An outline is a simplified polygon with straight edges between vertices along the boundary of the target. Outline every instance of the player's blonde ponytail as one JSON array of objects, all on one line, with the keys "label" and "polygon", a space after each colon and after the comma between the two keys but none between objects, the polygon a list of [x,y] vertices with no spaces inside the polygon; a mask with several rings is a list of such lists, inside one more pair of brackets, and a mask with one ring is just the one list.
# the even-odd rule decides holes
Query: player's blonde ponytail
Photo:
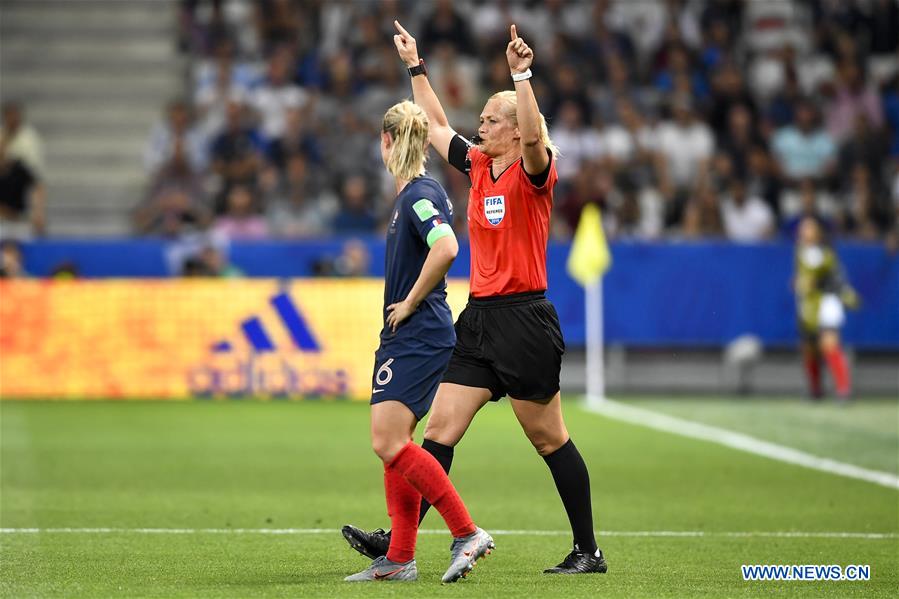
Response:
[{"label": "player's blonde ponytail", "polygon": [[399,179],[407,181],[424,174],[427,157],[427,149],[429,125],[426,114],[422,108],[409,101],[403,101],[391,107],[386,113],[383,120],[382,131],[389,134],[393,141],[393,146],[386,165],[389,172]]},{"label": "player's blonde ponytail", "polygon": [[[515,91],[507,90],[496,93],[489,98],[491,100],[496,99],[501,101],[505,107],[504,114],[513,121],[516,127],[518,123],[517,118],[517,97]],[[542,113],[539,113],[540,131],[540,140],[552,153],[554,157],[559,157],[560,153],[558,147],[554,144],[550,138],[546,121]]]}]

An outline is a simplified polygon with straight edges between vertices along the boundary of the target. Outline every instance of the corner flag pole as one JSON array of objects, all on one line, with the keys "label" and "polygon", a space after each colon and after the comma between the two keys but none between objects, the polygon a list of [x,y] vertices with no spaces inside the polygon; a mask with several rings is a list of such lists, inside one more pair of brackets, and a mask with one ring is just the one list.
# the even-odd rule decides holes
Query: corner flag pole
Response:
[{"label": "corner flag pole", "polygon": [[586,387],[587,406],[597,407],[604,400],[605,388],[603,365],[603,316],[602,277],[611,265],[611,255],[605,238],[599,209],[594,203],[588,203],[583,207],[568,258],[567,266],[569,275],[585,288]]},{"label": "corner flag pole", "polygon": [[603,306],[602,277],[599,277],[586,286],[585,291],[586,358],[586,393],[588,406],[595,407],[601,404],[605,398],[605,385],[603,351]]}]

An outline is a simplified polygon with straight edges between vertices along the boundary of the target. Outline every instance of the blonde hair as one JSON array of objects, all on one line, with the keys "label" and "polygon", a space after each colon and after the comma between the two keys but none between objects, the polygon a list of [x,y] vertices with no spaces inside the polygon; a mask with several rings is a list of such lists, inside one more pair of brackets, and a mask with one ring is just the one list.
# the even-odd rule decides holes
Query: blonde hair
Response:
[{"label": "blonde hair", "polygon": [[[505,116],[511,119],[517,128],[518,124],[517,117],[517,96],[515,91],[507,90],[495,93],[488,100],[498,100],[504,103],[506,107],[504,111]],[[554,157],[558,157],[561,155],[558,147],[554,144],[550,138],[546,121],[542,113],[538,113],[539,117],[540,141],[550,150]]]},{"label": "blonde hair", "polygon": [[389,172],[399,179],[409,181],[416,177],[424,174],[427,157],[426,153],[428,140],[429,124],[426,114],[422,108],[407,100],[398,103],[391,107],[384,115],[382,126],[382,131],[389,134],[393,140],[394,144],[386,165]]}]

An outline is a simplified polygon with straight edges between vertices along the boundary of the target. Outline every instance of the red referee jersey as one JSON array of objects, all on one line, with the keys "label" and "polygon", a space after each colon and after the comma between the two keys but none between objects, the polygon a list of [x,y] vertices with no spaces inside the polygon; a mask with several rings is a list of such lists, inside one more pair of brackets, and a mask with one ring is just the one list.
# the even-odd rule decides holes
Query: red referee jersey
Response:
[{"label": "red referee jersey", "polygon": [[527,176],[522,159],[509,166],[494,182],[491,173],[492,159],[474,147],[469,150],[471,187],[467,212],[471,251],[470,293],[476,298],[541,290],[547,289],[546,264],[546,252],[554,186],[558,178],[553,158],[547,179],[542,187],[536,187]]}]

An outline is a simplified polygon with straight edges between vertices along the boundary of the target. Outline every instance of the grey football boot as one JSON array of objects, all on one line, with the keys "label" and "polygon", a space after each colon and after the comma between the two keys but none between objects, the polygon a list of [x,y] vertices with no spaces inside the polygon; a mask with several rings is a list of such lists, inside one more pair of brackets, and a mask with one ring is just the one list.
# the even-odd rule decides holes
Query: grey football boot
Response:
[{"label": "grey football boot", "polygon": [[495,543],[490,535],[481,528],[476,528],[475,532],[465,537],[454,538],[451,547],[451,564],[442,578],[442,582],[447,583],[454,582],[467,575],[473,568],[478,559],[492,552],[495,547]]},{"label": "grey football boot", "polygon": [[374,560],[366,570],[347,577],[343,580],[350,582],[377,581],[415,581],[418,577],[417,567],[414,559],[404,563],[398,563],[388,560],[386,556],[380,556]]}]

